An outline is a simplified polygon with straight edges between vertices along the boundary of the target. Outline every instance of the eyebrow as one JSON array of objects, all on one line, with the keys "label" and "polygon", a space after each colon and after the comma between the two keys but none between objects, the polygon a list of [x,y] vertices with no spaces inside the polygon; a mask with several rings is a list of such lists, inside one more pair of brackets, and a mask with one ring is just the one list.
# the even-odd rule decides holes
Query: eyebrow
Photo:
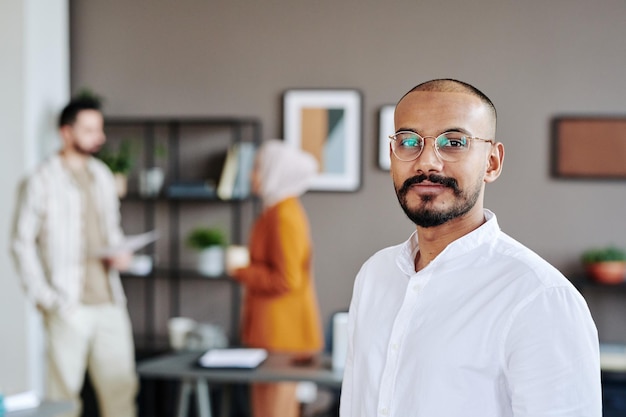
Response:
[{"label": "eyebrow", "polygon": [[[447,132],[457,132],[466,134],[470,136],[473,136],[473,134],[467,130],[463,128],[459,127],[451,127],[444,130],[437,134],[437,136]],[[415,133],[423,137],[423,135],[415,129],[411,128],[406,128],[402,127],[396,131],[396,133],[402,131],[407,131]]]}]

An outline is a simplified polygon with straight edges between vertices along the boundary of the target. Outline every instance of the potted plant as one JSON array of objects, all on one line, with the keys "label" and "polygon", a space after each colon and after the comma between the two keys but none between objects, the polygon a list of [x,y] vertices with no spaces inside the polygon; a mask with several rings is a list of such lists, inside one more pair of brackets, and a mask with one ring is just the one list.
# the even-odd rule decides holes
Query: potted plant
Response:
[{"label": "potted plant", "polygon": [[609,246],[601,248],[593,248],[585,251],[581,256],[581,260],[587,273],[590,277],[598,282],[606,284],[618,284],[624,282],[626,275],[626,251],[615,246]]},{"label": "potted plant", "polygon": [[132,168],[134,157],[131,144],[128,140],[123,140],[120,144],[118,149],[115,150],[110,147],[104,146],[96,156],[104,162],[114,174],[118,196],[121,198],[125,196],[127,192],[127,180],[128,174]]},{"label": "potted plant", "polygon": [[221,276],[224,272],[224,247],[226,244],[226,239],[224,234],[219,228],[197,227],[191,231],[187,237],[187,243],[191,248],[195,249],[199,252],[198,261],[198,272],[203,275],[213,277]]}]

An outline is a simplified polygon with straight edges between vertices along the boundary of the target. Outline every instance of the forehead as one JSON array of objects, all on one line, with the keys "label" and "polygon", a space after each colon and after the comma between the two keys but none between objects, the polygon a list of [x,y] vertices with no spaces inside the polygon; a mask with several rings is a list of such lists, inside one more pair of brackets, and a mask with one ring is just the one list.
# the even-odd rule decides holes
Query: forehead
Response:
[{"label": "forehead", "polygon": [[81,110],[76,116],[76,120],[74,124],[77,125],[98,125],[103,123],[103,117],[100,111],[89,109]]},{"label": "forehead", "polygon": [[491,138],[495,133],[495,121],[490,107],[474,95],[457,92],[445,92],[415,91],[405,96],[397,105],[394,117],[396,131],[405,129],[414,130],[423,135],[429,135],[436,134],[449,129],[464,129],[475,135],[485,135]]}]

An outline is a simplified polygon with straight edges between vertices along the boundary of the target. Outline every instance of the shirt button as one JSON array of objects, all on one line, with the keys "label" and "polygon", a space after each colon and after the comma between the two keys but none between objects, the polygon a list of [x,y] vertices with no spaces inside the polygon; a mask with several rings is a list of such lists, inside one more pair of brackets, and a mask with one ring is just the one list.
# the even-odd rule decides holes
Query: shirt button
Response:
[{"label": "shirt button", "polygon": [[398,344],[396,343],[394,343],[391,345],[392,349],[392,350],[397,351],[398,349]]},{"label": "shirt button", "polygon": [[380,410],[380,414],[385,416],[389,414],[389,410],[387,408],[383,408]]},{"label": "shirt button", "polygon": [[419,285],[414,285],[412,288],[415,293],[418,293],[421,289]]}]

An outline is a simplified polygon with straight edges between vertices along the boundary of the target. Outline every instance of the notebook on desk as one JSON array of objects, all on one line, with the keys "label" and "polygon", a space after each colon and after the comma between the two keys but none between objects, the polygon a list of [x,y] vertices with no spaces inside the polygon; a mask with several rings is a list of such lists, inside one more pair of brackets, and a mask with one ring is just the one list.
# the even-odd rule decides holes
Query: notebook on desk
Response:
[{"label": "notebook on desk", "polygon": [[198,365],[204,368],[227,369],[252,369],[257,367],[267,358],[268,354],[267,350],[258,348],[227,348],[225,349],[210,349],[199,357],[198,361]]}]

